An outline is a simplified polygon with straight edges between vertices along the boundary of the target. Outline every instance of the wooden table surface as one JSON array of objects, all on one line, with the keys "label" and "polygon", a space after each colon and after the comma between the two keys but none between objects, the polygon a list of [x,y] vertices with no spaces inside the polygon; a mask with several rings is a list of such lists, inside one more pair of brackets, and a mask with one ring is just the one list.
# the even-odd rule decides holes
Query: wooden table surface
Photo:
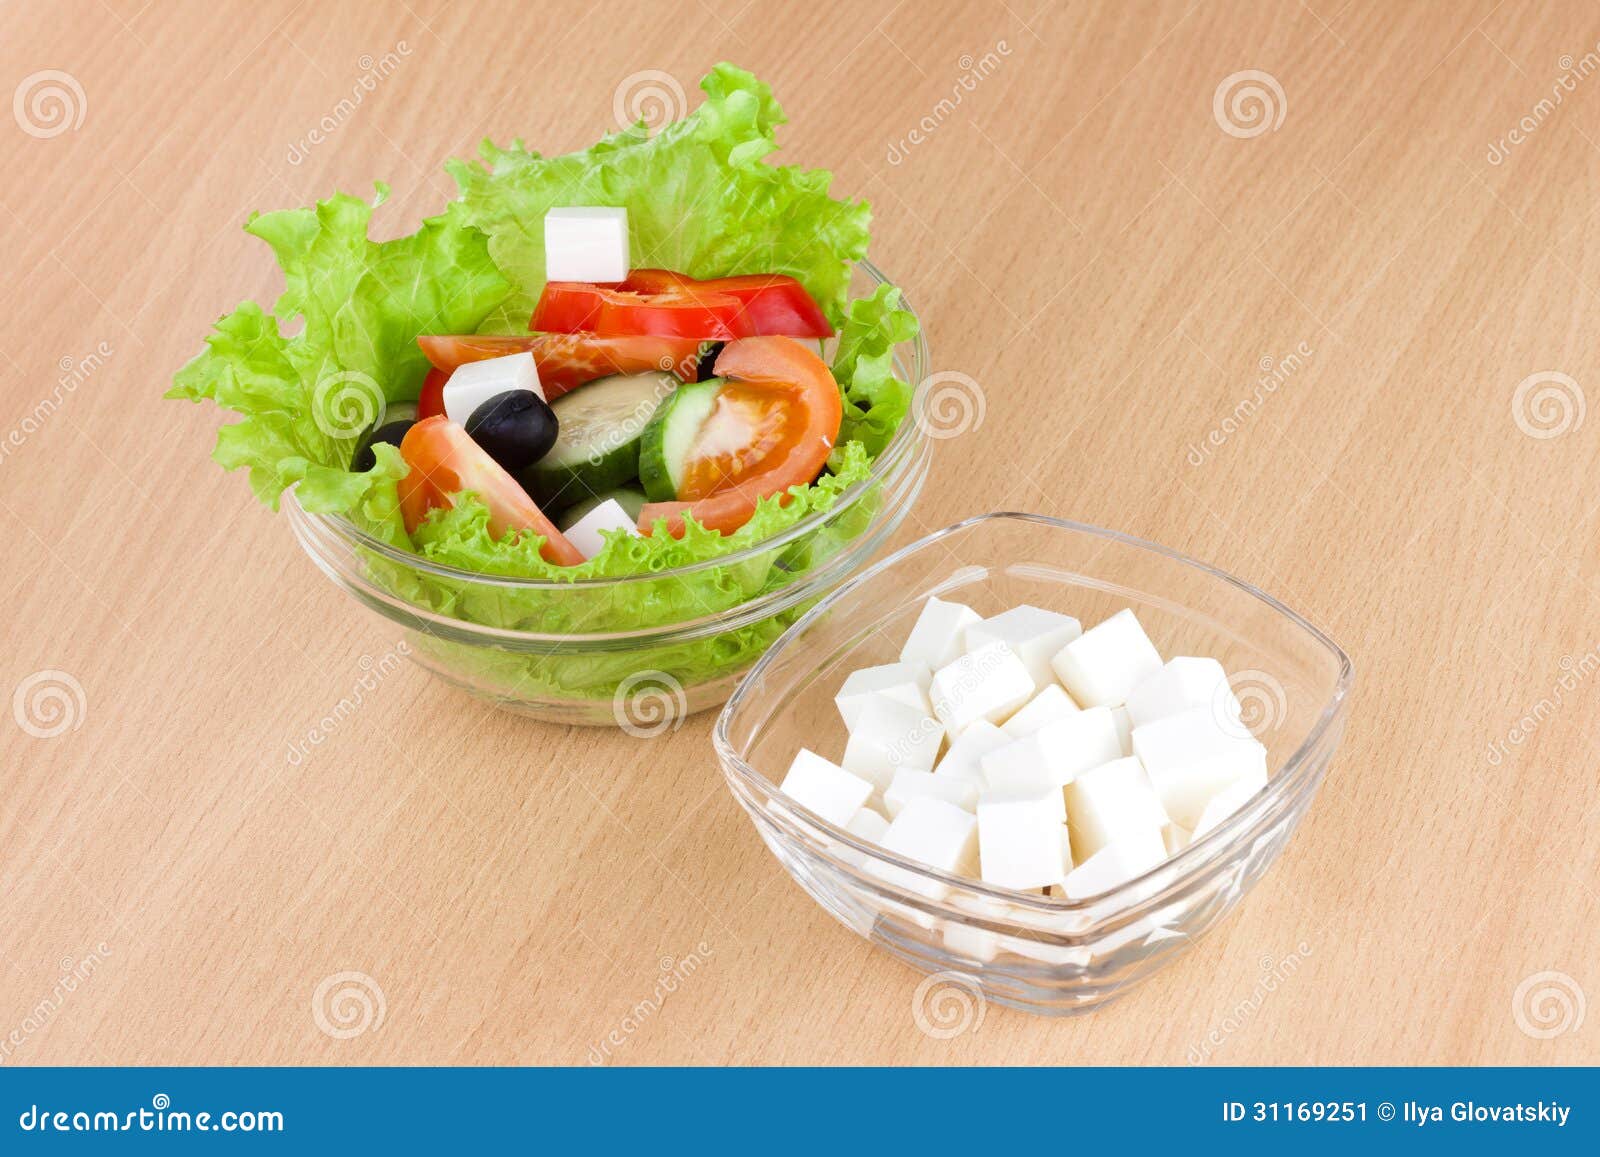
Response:
[{"label": "wooden table surface", "polygon": [[[1600,23],[1591,4],[1310,2],[678,4],[15,0],[5,5],[0,78],[18,94],[2,131],[0,568],[6,618],[0,685],[16,716],[0,728],[0,1063],[585,1063],[615,1030],[612,1063],[1596,1062],[1600,1012],[1581,1019],[1585,992],[1600,998],[1600,417],[1584,410],[1600,383]],[[249,212],[392,183],[379,231],[405,233],[453,191],[440,165],[490,135],[558,153],[596,140],[630,84],[685,89],[722,58],[771,82],[789,115],[783,159],[833,168],[837,190],[873,202],[873,253],[923,312],[936,368],[972,375],[987,402],[982,426],[944,444],[901,541],[984,509],[1027,508],[1126,530],[1207,559],[1278,595],[1340,640],[1359,672],[1345,742],[1306,825],[1238,914],[1177,964],[1095,1016],[1052,1022],[996,1008],[952,1040],[925,1035],[912,1014],[918,976],[836,925],[780,871],[720,783],[704,715],[648,746],[620,734],[543,726],[491,710],[407,665],[389,671],[393,627],[358,610],[303,557],[286,527],[208,459],[216,412],[157,399],[218,314],[281,288],[267,250],[239,230]],[[372,668],[385,673],[360,710],[298,763],[288,750]],[[694,970],[655,1008],[659,976]]]}]

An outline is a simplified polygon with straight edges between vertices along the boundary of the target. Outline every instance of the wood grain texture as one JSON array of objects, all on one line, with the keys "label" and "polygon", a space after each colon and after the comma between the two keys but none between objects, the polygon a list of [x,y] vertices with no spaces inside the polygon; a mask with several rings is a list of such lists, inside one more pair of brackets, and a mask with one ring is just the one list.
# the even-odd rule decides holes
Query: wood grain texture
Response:
[{"label": "wood grain texture", "polygon": [[[1600,389],[1600,78],[1582,71],[1600,36],[1593,6],[1522,2],[1030,3],[590,4],[13,0],[0,49],[6,91],[51,68],[79,83],[82,122],[57,133],[28,106],[0,127],[0,238],[6,257],[0,367],[0,589],[7,609],[0,692],[42,671],[67,672],[84,690],[74,727],[51,739],[0,725],[0,1047],[4,1062],[582,1062],[653,990],[664,959],[702,958],[695,974],[609,1052],[613,1062],[786,1063],[1583,1062],[1600,1061],[1600,1015],[1547,1040],[1522,1031],[1512,1001],[1524,978],[1553,969],[1600,998],[1600,682],[1590,665],[1600,645],[1600,418],[1576,405]],[[782,874],[724,791],[701,716],[646,749],[624,736],[537,726],[487,709],[403,665],[298,765],[285,753],[396,641],[317,574],[276,519],[207,459],[215,413],[156,399],[219,313],[280,288],[266,249],[238,229],[248,212],[393,183],[378,230],[404,233],[451,194],[440,164],[487,134],[561,152],[595,140],[626,77],[658,68],[685,86],[725,57],[771,81],[790,116],[783,157],[835,170],[837,190],[873,201],[874,254],[923,312],[936,366],[974,376],[988,403],[982,428],[944,444],[902,541],[983,509],[1025,508],[1123,529],[1207,559],[1277,594],[1340,639],[1359,670],[1346,741],[1309,820],[1240,913],[1177,965],[1097,1015],[1056,1023],[991,1008],[976,1032],[931,1040],[911,1016],[916,976],[837,926]],[[322,1032],[312,1010],[319,984],[343,972],[365,973],[382,992],[382,1022],[349,1039]],[[1229,134],[1213,111],[1219,83],[1252,68],[1280,84],[1282,123],[1255,136]],[[401,63],[309,149],[298,144],[402,40]],[[1518,383],[1545,371],[1567,375],[1565,427],[1560,409],[1515,412]],[[1301,343],[1300,364],[1245,417],[1234,411]],[[1261,968],[1294,952],[1300,968],[1261,1000]],[[58,993],[59,977],[93,954],[93,977]],[[968,91],[960,78],[988,54],[998,62]]]}]

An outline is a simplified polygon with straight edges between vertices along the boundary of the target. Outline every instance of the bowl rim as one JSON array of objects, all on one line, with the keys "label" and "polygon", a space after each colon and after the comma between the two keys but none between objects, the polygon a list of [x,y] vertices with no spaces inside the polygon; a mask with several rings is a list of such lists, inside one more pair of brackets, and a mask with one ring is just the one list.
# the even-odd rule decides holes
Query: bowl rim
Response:
[{"label": "bowl rim", "polygon": [[[750,789],[784,805],[785,811],[772,817],[814,838],[817,832],[854,850],[854,864],[822,848],[808,846],[807,853],[822,856],[873,892],[925,912],[970,922],[974,913],[904,887],[876,873],[863,873],[861,867],[873,861],[958,892],[1048,917],[1092,911],[1101,917],[1092,928],[1058,934],[1027,926],[1028,935],[1066,941],[1080,939],[1089,931],[1103,931],[1105,921],[1137,917],[1144,907],[1157,906],[1174,891],[1224,859],[1221,852],[1239,842],[1295,786],[1342,716],[1354,681],[1354,667],[1347,653],[1323,630],[1267,592],[1211,564],[1161,544],[1120,531],[1035,513],[1003,510],[981,513],[948,525],[898,549],[834,589],[787,629],[743,678],[718,715],[713,731],[713,747],[729,781],[736,776]],[[1334,688],[1302,742],[1260,792],[1218,826],[1150,870],[1111,889],[1078,899],[1064,899],[1004,888],[970,877],[943,871],[899,855],[851,833],[794,802],[736,751],[729,734],[731,723],[762,680],[766,670],[815,623],[861,587],[910,556],[964,530],[993,521],[1016,521],[1103,538],[1160,555],[1209,575],[1267,605],[1302,630],[1339,662]],[[1172,878],[1153,891],[1150,878],[1164,874]],[[987,919],[1008,923],[1008,918],[998,913]]]},{"label": "bowl rim", "polygon": [[892,438],[874,460],[867,476],[841,492],[826,509],[815,511],[783,531],[737,551],[677,567],[631,575],[552,579],[487,574],[434,562],[413,551],[397,547],[357,527],[347,516],[312,513],[300,505],[293,487],[284,496],[292,514],[350,544],[427,575],[446,580],[522,590],[553,590],[613,588],[692,575],[716,567],[734,566],[800,538],[851,507],[928,439],[916,417],[916,396],[929,372],[929,351],[921,317],[902,289],[870,261],[863,257],[853,264],[874,281],[874,290],[887,285],[900,291],[900,306],[917,320],[917,333],[908,341],[911,348],[908,378],[913,399]]}]

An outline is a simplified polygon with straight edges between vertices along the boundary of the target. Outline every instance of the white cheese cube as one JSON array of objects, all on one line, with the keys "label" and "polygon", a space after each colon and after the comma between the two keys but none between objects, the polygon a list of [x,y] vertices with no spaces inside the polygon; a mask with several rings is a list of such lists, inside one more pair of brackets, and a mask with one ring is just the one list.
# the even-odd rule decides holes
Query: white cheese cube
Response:
[{"label": "white cheese cube", "polygon": [[981,786],[986,782],[979,762],[982,756],[1012,742],[1013,738],[1000,728],[984,720],[979,720],[966,728],[949,746],[934,768],[935,774],[971,781]]},{"label": "white cheese cube", "polygon": [[1169,820],[1138,758],[1125,756],[1080,773],[1065,789],[1065,800],[1075,849],[1079,860],[1086,860],[1108,845],[1126,838],[1140,838],[1148,832],[1159,834]]},{"label": "white cheese cube", "polygon": [[1054,684],[1055,678],[1050,664],[1053,656],[1082,633],[1078,620],[1066,615],[1023,604],[968,627],[966,633],[966,648],[970,652],[997,642],[1003,644],[1022,660],[1038,690]]},{"label": "white cheese cube", "polygon": [[1158,671],[1145,678],[1128,694],[1126,709],[1132,724],[1137,726],[1196,707],[1207,706],[1221,712],[1224,718],[1239,719],[1239,702],[1229,687],[1226,673],[1220,663],[1213,658],[1181,656],[1170,660]]},{"label": "white cheese cube", "polygon": [[1267,778],[1265,749],[1257,740],[1229,734],[1209,707],[1198,707],[1133,728],[1132,744],[1170,818],[1194,831],[1208,801],[1240,781],[1264,786]]},{"label": "white cheese cube", "polygon": [[1239,780],[1211,798],[1201,813],[1193,831],[1193,838],[1199,838],[1214,829],[1251,801],[1267,785],[1264,779],[1258,781],[1253,777]]},{"label": "white cheese cube", "polygon": [[1041,788],[1048,785],[1064,787],[1080,773],[1120,757],[1120,745],[1109,708],[1093,708],[1069,714],[1008,746],[979,758],[987,786],[994,790]]},{"label": "white cheese cube", "polygon": [[627,209],[618,207],[566,207],[547,210],[544,221],[547,280],[610,283],[624,281],[630,272],[629,233]]},{"label": "white cheese cube", "polygon": [[464,426],[474,411],[486,401],[507,391],[528,390],[544,398],[532,352],[525,351],[505,356],[465,363],[452,372],[443,389],[442,396],[447,420]]},{"label": "white cheese cube", "polygon": [[977,809],[981,877],[985,882],[1018,890],[1041,888],[1060,883],[1071,868],[1070,855],[1065,854],[1064,830],[1058,817],[1060,792],[1052,788],[1043,793],[990,791],[978,798]]},{"label": "white cheese cube", "polygon": [[900,657],[903,662],[916,662],[934,668],[945,666],[965,652],[965,633],[969,627],[982,621],[980,616],[967,605],[929,597],[924,604],[919,616],[902,649]]},{"label": "white cheese cube", "polygon": [[934,671],[929,693],[933,709],[953,738],[979,719],[998,725],[1030,699],[1035,691],[1034,681],[1022,661],[1005,645],[997,642],[967,653]]},{"label": "white cheese cube", "polygon": [[[945,801],[931,796],[918,796],[910,799],[890,824],[881,841],[885,849],[922,864],[953,874],[974,875],[977,865],[977,816]],[[883,878],[931,898],[943,898],[950,893],[947,885],[925,879],[892,865],[876,864],[868,866]]]},{"label": "white cheese cube", "polygon": [[801,749],[792,762],[780,788],[790,798],[828,822],[841,826],[849,822],[871,795],[873,788],[871,784],[807,749]]},{"label": "white cheese cube", "polygon": [[835,702],[848,731],[853,731],[862,708],[869,699],[876,695],[882,695],[918,709],[925,714],[931,714],[927,693],[932,673],[925,664],[901,662],[857,669],[847,677],[835,697]]},{"label": "white cheese cube", "polygon": [[889,786],[883,793],[885,807],[891,820],[898,815],[910,798],[921,795],[943,799],[970,812],[976,804],[980,789],[978,783],[951,776],[938,776],[931,772],[902,769],[895,772]]},{"label": "white cheese cube", "polygon": [[1110,709],[1114,725],[1117,733],[1123,757],[1133,755],[1131,740],[1132,723],[1126,706],[1117,706]]},{"label": "white cheese cube", "polygon": [[1166,848],[1159,830],[1147,830],[1140,834],[1106,846],[1073,869],[1064,879],[1062,889],[1069,899],[1078,900],[1101,894],[1128,882],[1159,866],[1166,858]]},{"label": "white cheese cube", "polygon": [[942,934],[946,948],[957,955],[983,963],[991,962],[999,955],[1001,936],[985,929],[972,927],[958,922],[950,921],[945,924]]},{"label": "white cheese cube", "polygon": [[613,499],[600,504],[563,533],[587,560],[595,557],[603,549],[605,542],[601,532],[622,530],[635,537],[639,536],[635,519],[629,516],[618,502]]},{"label": "white cheese cube", "polygon": [[1057,683],[1051,682],[1005,722],[1002,726],[1002,731],[1015,738],[1020,738],[1039,730],[1047,724],[1078,712],[1080,708]]},{"label": "white cheese cube", "polygon": [[929,771],[935,763],[944,735],[942,726],[919,709],[883,696],[875,696],[864,705],[849,738],[841,763],[846,770],[870,781],[879,792],[888,788],[896,771],[903,769]]},{"label": "white cheese cube", "polygon": [[1161,668],[1161,658],[1131,609],[1123,609],[1070,641],[1054,655],[1050,663],[1056,675],[1081,706],[1116,706],[1125,702],[1130,691],[1140,682]]},{"label": "white cheese cube", "polygon": [[890,822],[869,807],[861,807],[844,826],[845,830],[861,839],[880,844]]},{"label": "white cheese cube", "polygon": [[1174,856],[1186,848],[1193,838],[1192,833],[1187,829],[1175,823],[1168,823],[1163,830],[1163,837],[1168,856]]}]

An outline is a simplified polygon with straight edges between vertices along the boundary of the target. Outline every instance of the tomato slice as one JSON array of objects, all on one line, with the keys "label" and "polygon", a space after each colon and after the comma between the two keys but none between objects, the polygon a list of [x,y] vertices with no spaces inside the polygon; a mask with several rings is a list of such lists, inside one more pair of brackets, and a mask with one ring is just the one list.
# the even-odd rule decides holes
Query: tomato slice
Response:
[{"label": "tomato slice", "polygon": [[430,417],[444,415],[443,389],[450,376],[450,372],[435,368],[430,370],[423,383],[417,402],[418,410],[418,421]]},{"label": "tomato slice", "polygon": [[637,524],[642,533],[650,533],[656,519],[664,519],[675,538],[684,533],[683,515],[690,514],[705,527],[731,534],[750,519],[759,499],[813,481],[822,470],[835,443],[843,414],[838,387],[826,364],[812,350],[785,336],[758,336],[728,342],[715,362],[715,374],[727,382],[701,428],[698,441],[685,468],[682,495],[673,501],[645,504]]},{"label": "tomato slice", "polygon": [[546,538],[540,552],[545,561],[562,566],[577,566],[586,560],[574,545],[555,527],[512,476],[475,443],[462,426],[437,415],[417,421],[403,438],[400,452],[412,469],[399,483],[400,504],[407,532],[414,532],[432,508],[454,506],[454,496],[468,490],[477,494],[490,510],[489,528],[497,538],[511,531],[530,531]]},{"label": "tomato slice", "polygon": [[679,286],[652,293],[636,293],[605,286],[575,282],[547,282],[528,326],[532,330],[559,333],[591,332],[603,335],[653,335],[725,340],[740,336],[735,326],[744,306],[732,295],[703,292],[693,286]]},{"label": "tomato slice", "polygon": [[[540,333],[524,335],[422,335],[416,341],[435,368],[426,381],[419,402],[419,417],[443,412],[442,383],[461,364],[527,351],[532,351],[546,400],[551,401],[585,383],[605,376],[659,370],[673,373],[685,382],[695,380],[703,343],[698,338],[645,334],[603,336],[589,333]],[[437,408],[423,408],[436,374],[442,371]]]},{"label": "tomato slice", "polygon": [[732,296],[741,301],[742,309],[734,324],[741,336],[774,335],[820,338],[832,336],[835,331],[815,301],[796,278],[782,274],[757,274],[698,280],[673,271],[658,269],[637,269],[616,287],[620,290],[651,294],[675,290]]}]

